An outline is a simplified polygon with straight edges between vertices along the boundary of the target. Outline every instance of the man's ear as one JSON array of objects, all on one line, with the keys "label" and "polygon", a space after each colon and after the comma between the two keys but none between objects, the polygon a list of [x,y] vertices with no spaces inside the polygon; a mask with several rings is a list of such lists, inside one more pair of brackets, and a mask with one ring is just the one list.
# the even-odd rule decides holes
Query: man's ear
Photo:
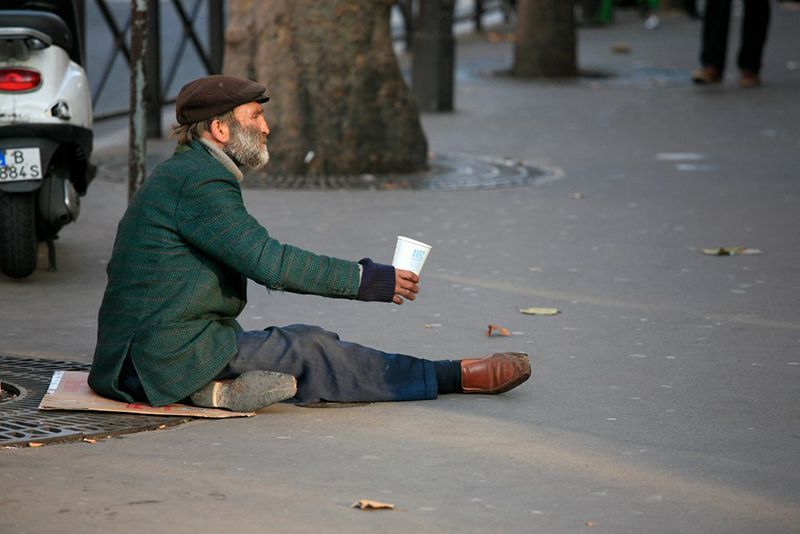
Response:
[{"label": "man's ear", "polygon": [[219,144],[223,145],[228,143],[230,139],[230,129],[227,124],[224,123],[218,119],[214,119],[211,123],[209,128],[209,132],[214,141]]}]

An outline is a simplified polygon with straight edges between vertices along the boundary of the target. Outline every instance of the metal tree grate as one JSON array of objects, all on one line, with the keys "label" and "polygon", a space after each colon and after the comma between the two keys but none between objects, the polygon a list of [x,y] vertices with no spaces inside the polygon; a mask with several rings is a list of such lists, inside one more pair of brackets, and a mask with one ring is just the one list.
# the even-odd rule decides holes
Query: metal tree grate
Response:
[{"label": "metal tree grate", "polygon": [[44,443],[75,441],[85,438],[111,436],[156,429],[163,425],[170,426],[186,422],[188,418],[141,415],[132,414],[66,411],[39,411],[38,406],[47,390],[53,373],[57,370],[88,371],[90,366],[85,363],[36,359],[26,359],[0,355],[0,378],[4,387],[20,393],[14,398],[0,403],[0,445],[23,446],[31,442]]},{"label": "metal tree grate", "polygon": [[415,173],[376,175],[371,174],[331,176],[274,176],[267,173],[250,173],[243,183],[244,187],[275,189],[318,189],[371,190],[479,190],[529,186],[555,175],[555,171],[538,167],[528,163],[513,159],[463,154],[438,154],[429,161],[430,170]]},{"label": "metal tree grate", "polygon": [[[355,175],[306,176],[275,176],[262,172],[250,173],[242,183],[243,188],[259,189],[308,190],[482,190],[535,185],[558,176],[558,171],[514,159],[453,153],[455,154],[438,154],[430,160],[430,170],[416,173],[376,175],[369,174]],[[119,154],[100,154],[95,157],[98,167],[97,178],[113,182],[126,182],[128,174],[127,156]],[[169,154],[150,154],[147,159],[147,167],[151,170],[158,162],[168,158]]]}]

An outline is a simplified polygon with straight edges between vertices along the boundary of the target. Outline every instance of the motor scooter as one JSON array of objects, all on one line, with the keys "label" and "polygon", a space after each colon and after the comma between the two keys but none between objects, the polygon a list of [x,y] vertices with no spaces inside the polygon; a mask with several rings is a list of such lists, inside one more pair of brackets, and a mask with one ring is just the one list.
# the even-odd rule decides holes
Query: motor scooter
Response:
[{"label": "motor scooter", "polygon": [[94,167],[90,162],[93,140],[90,88],[84,68],[81,30],[73,2],[64,0],[3,0],[0,10],[0,271],[9,277],[24,278],[36,271],[39,241],[47,243],[50,270],[56,270],[54,241],[63,225],[77,220],[80,210],[79,197],[84,195],[94,175]]}]

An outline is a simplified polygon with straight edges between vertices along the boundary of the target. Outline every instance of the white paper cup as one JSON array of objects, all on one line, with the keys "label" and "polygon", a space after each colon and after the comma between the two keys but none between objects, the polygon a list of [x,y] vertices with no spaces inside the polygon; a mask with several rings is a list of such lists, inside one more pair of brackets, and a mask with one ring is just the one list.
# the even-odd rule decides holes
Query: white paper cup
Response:
[{"label": "white paper cup", "polygon": [[422,268],[432,247],[430,245],[402,236],[398,236],[392,265],[399,269],[411,271],[418,275]]}]

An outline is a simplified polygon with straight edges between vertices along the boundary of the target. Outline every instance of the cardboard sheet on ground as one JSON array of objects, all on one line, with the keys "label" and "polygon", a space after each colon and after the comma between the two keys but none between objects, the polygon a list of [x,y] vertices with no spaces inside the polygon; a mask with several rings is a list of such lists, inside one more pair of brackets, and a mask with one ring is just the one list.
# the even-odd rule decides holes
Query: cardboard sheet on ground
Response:
[{"label": "cardboard sheet on ground", "polygon": [[98,395],[87,384],[88,372],[72,371],[55,371],[48,389],[39,406],[40,410],[68,410],[118,412],[151,415],[212,418],[247,417],[255,413],[236,412],[219,409],[199,407],[181,404],[173,404],[161,407],[156,407],[143,403],[128,403],[105,398]]}]

